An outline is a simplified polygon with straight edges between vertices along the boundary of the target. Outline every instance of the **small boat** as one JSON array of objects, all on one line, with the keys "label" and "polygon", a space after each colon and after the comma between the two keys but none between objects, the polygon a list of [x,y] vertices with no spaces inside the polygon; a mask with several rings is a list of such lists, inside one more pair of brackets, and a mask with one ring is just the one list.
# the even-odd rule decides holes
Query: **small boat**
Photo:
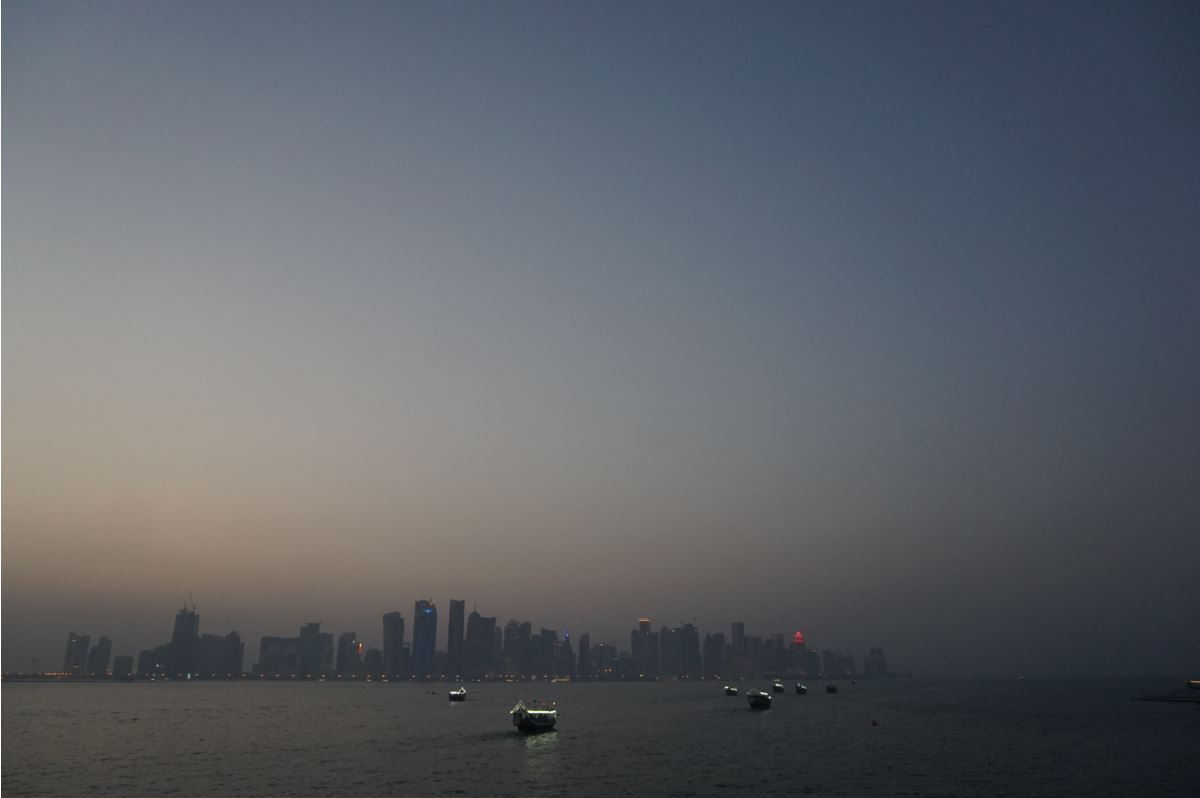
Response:
[{"label": "small boat", "polygon": [[448,699],[451,702],[462,702],[466,700],[467,694],[465,687],[460,686],[456,689],[449,690]]},{"label": "small boat", "polygon": [[830,694],[836,694],[838,691],[838,686],[835,684],[826,685],[826,692]]},{"label": "small boat", "polygon": [[523,701],[519,701],[510,712],[514,726],[520,731],[527,734],[544,732],[553,730],[556,724],[557,712],[553,705],[540,705],[535,708],[528,708]]},{"label": "small boat", "polygon": [[771,708],[772,698],[771,694],[757,690],[752,690],[747,694],[749,706],[753,710],[765,710]]},{"label": "small boat", "polygon": [[724,690],[726,696],[736,696],[740,693],[736,686],[725,686]]},{"label": "small boat", "polygon": [[1187,687],[1191,689],[1195,689],[1200,690],[1200,679],[1192,679],[1187,681]]},{"label": "small boat", "polygon": [[784,685],[780,681],[775,681],[772,685],[772,691],[776,693],[784,693],[785,691]]},{"label": "small boat", "polygon": [[795,685],[795,691],[797,695],[806,695],[808,690],[806,686],[798,682]]}]

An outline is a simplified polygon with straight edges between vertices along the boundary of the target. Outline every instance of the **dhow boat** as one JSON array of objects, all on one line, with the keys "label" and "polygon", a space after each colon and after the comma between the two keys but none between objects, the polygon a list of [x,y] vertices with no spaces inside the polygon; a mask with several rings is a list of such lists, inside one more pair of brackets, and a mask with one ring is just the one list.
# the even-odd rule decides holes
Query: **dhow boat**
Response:
[{"label": "dhow boat", "polygon": [[553,704],[549,705],[541,704],[533,708],[527,707],[523,701],[519,701],[510,712],[513,724],[519,731],[529,734],[551,731],[556,727],[557,711]]}]

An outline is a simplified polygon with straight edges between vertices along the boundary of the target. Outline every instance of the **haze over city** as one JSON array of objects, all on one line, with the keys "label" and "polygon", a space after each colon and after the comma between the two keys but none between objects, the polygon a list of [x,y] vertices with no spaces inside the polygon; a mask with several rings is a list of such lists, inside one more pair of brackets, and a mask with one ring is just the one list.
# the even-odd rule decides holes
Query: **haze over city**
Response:
[{"label": "haze over city", "polygon": [[1200,9],[1193,3],[844,4],[4,3],[3,10],[3,669],[58,665],[68,630],[112,637],[114,654],[160,645],[190,590],[206,633],[237,629],[250,646],[313,621],[380,646],[380,616],[424,597],[624,646],[639,615],[725,634],[736,620],[758,635],[800,629],[819,645],[859,654],[880,645],[895,669],[940,675],[1181,674],[1199,662],[1200,272]]}]

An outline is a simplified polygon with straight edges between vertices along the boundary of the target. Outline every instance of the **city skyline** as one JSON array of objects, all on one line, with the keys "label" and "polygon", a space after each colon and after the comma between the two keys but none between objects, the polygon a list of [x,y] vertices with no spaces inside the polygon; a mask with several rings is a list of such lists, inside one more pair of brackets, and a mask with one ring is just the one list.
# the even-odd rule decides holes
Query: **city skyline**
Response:
[{"label": "city skyline", "polygon": [[1193,2],[914,3],[668,2],[536,3],[48,2],[3,2],[3,668],[61,662],[66,632],[110,637],[117,655],[162,644],[162,611],[192,590],[214,628],[292,639],[301,622],[375,638],[383,611],[401,610],[413,639],[412,601],[431,596],[439,608],[434,651],[445,649],[450,596],[462,596],[462,656],[508,615],[628,646],[623,620],[642,613],[724,630],[732,620],[809,634],[839,649],[878,645],[913,672],[950,675],[1183,673],[1200,662],[1200,507],[1195,498],[1200,462],[1200,82],[1200,6]]},{"label": "city skyline", "polygon": [[[35,676],[76,679],[165,678],[181,680],[246,678],[300,679],[383,678],[424,681],[468,681],[481,679],[565,677],[606,680],[754,678],[772,674],[824,678],[892,676],[882,648],[871,646],[859,670],[855,653],[813,647],[802,631],[747,635],[744,621],[731,622],[728,633],[705,630],[703,640],[693,622],[655,628],[652,617],[638,616],[626,649],[611,641],[592,641],[588,632],[572,637],[568,629],[537,628],[532,622],[512,619],[501,625],[473,610],[466,623],[465,647],[457,661],[449,652],[455,634],[448,632],[446,650],[431,647],[428,659],[418,652],[436,638],[436,602],[421,598],[414,603],[415,633],[411,643],[405,640],[403,614],[395,610],[381,615],[382,648],[369,647],[370,635],[322,630],[320,621],[301,623],[297,637],[263,635],[248,667],[244,641],[236,629],[220,635],[202,631],[197,606],[185,604],[176,615],[169,641],[134,654],[115,655],[110,637],[102,636],[90,647],[90,636],[69,632],[62,667],[4,671],[8,677]],[[446,628],[460,627],[464,601],[451,599],[452,613]]]}]

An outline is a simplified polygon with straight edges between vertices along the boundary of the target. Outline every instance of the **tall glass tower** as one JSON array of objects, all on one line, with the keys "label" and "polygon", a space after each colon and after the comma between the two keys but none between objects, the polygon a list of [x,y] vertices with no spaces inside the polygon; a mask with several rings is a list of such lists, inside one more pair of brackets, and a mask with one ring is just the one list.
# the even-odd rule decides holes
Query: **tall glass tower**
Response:
[{"label": "tall glass tower", "polygon": [[396,676],[406,672],[407,663],[404,662],[404,646],[405,624],[403,616],[399,611],[388,612],[383,617],[383,672],[389,676]]},{"label": "tall glass tower", "polygon": [[437,606],[430,600],[417,600],[414,607],[412,652],[411,657],[411,672],[419,678],[433,676],[436,644],[437,622]]},{"label": "tall glass tower", "polygon": [[447,675],[451,677],[459,676],[464,673],[464,622],[465,600],[457,600],[451,599],[448,626],[447,655]]}]

